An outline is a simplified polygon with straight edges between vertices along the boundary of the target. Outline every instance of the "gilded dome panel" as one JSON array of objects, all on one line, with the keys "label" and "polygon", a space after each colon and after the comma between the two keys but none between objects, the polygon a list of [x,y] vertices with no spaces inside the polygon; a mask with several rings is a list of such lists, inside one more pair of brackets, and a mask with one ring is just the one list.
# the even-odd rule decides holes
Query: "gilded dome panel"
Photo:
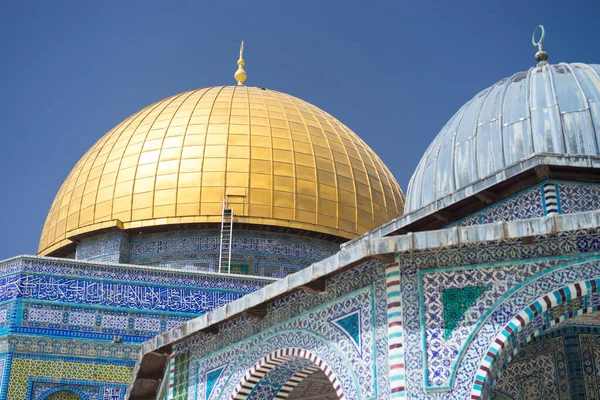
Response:
[{"label": "gilded dome panel", "polygon": [[174,224],[220,222],[223,199],[235,210],[236,222],[295,228],[352,238],[401,215],[404,205],[404,197],[395,179],[380,159],[353,131],[319,108],[287,94],[255,87],[227,86],[194,90],[173,96],[151,105],[129,117],[106,134],[80,159],[62,185],[52,205],[43,229],[39,249],[40,254],[49,254],[71,242],[68,237],[117,225],[123,229]]}]

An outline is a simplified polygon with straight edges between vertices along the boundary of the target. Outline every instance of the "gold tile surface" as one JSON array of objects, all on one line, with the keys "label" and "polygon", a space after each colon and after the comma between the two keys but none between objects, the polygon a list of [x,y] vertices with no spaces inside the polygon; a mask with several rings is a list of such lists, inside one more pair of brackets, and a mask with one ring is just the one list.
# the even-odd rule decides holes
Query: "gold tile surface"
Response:
[{"label": "gold tile surface", "polygon": [[124,229],[168,224],[220,222],[223,197],[235,208],[236,222],[289,227],[352,238],[402,214],[404,206],[404,196],[395,178],[374,152],[352,131],[332,116],[305,101],[280,92],[247,86],[225,86],[193,90],[164,99],[132,115],[102,137],[76,164],[59,190],[49,212],[41,235],[39,254],[48,254],[69,243],[69,236],[99,229],[116,220]]}]

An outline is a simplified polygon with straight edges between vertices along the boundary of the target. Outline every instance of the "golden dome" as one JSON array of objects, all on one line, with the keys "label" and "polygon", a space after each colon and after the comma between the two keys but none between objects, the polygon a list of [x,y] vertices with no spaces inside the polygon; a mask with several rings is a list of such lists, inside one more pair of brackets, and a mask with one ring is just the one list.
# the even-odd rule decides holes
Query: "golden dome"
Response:
[{"label": "golden dome", "polygon": [[68,238],[114,226],[125,229],[174,224],[220,222],[223,198],[234,207],[236,222],[294,228],[352,238],[402,214],[405,198],[395,179],[377,155],[354,133],[339,121],[315,106],[287,94],[255,87],[225,86],[189,91],[164,99],[134,114],[107,133],[80,159],[61,186],[48,214],[41,236],[39,254],[49,254],[73,242]]}]

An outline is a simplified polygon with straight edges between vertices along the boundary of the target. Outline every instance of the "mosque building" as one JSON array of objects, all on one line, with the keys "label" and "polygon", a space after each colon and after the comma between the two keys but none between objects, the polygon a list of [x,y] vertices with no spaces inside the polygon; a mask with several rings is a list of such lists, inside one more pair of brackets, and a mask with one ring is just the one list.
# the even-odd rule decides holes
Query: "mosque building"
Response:
[{"label": "mosque building", "polygon": [[427,149],[410,180],[405,197],[393,175],[366,143],[337,119],[303,100],[274,90],[247,86],[242,43],[235,85],[192,90],[159,101],[130,116],[98,140],[71,171],[58,191],[42,230],[38,256],[20,256],[1,261],[0,306],[0,398],[53,400],[382,399],[598,399],[600,390],[600,64],[550,64],[543,48],[544,29],[535,40],[537,65],[502,80],[477,94],[450,119]]}]

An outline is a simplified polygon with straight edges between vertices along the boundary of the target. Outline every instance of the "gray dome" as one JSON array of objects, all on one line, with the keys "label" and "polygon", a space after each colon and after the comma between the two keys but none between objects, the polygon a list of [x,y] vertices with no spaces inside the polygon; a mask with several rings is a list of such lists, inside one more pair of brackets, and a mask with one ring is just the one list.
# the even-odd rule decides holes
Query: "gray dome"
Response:
[{"label": "gray dome", "polygon": [[566,155],[600,155],[600,65],[570,64],[562,64],[537,66],[501,81],[478,94],[468,102],[450,119],[425,152],[409,182],[405,213],[410,213],[472,184],[534,154],[541,153],[550,153]]}]

